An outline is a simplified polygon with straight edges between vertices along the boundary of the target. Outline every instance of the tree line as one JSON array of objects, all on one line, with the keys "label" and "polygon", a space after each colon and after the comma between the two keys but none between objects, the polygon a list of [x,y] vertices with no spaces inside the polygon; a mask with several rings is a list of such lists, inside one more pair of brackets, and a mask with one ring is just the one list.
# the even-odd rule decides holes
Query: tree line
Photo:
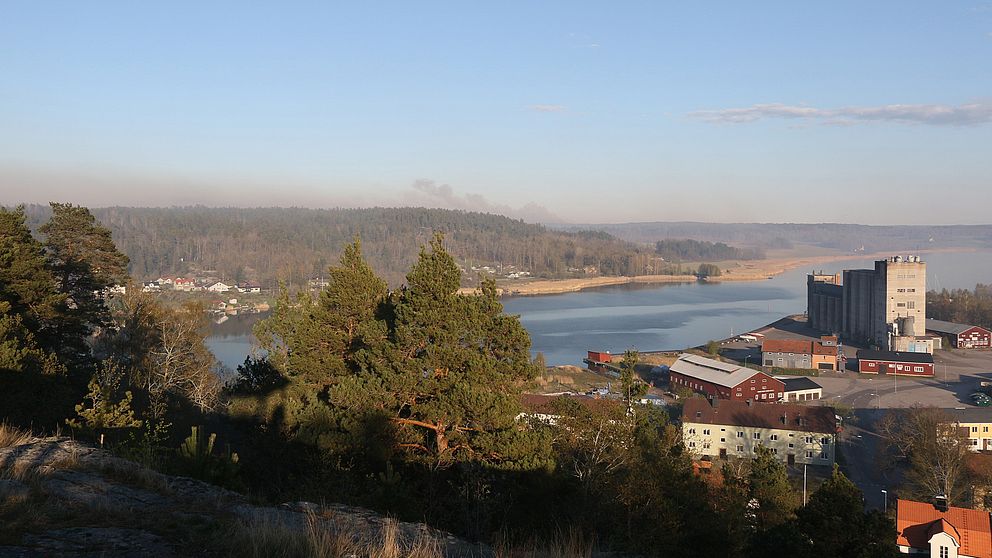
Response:
[{"label": "tree line", "polygon": [[[549,412],[559,418],[549,422],[523,407],[521,396],[542,369],[530,356],[530,338],[517,317],[504,314],[493,281],[484,279],[474,295],[458,295],[461,272],[442,235],[433,235],[418,251],[401,287],[390,287],[364,256],[364,241],[354,240],[325,272],[329,283],[319,294],[282,292],[276,309],[255,331],[268,356],[247,359],[232,382],[223,386],[212,374],[195,308],[165,309],[140,293],[83,301],[118,281],[126,260],[109,242],[110,234],[85,208],[55,205],[42,242],[32,237],[22,210],[0,210],[0,300],[4,306],[0,332],[0,410],[3,420],[50,429],[67,424],[81,437],[106,437],[112,450],[145,463],[244,490],[265,501],[322,500],[361,505],[408,520],[423,521],[471,539],[534,548],[568,531],[584,545],[650,556],[763,556],[783,550],[797,556],[895,556],[893,523],[878,512],[864,512],[860,491],[837,471],[802,506],[782,464],[767,450],[753,460],[732,462],[708,475],[698,473],[667,410],[636,403],[643,386],[632,372],[638,355],[629,352],[621,365],[622,398],[591,406],[569,398],[553,400]],[[183,441],[192,424],[203,425]]]},{"label": "tree line", "polygon": [[747,260],[764,259],[765,255],[763,250],[755,248],[736,248],[721,242],[713,242],[688,239],[668,239],[655,242],[655,252],[666,260],[671,261],[696,261]]},{"label": "tree line", "polygon": [[958,323],[974,325],[992,329],[992,286],[979,283],[973,290],[959,289],[936,291],[928,291],[927,296],[927,317]]},{"label": "tree line", "polygon": [[[446,246],[465,270],[465,283],[476,284],[478,275],[472,268],[490,267],[494,272],[527,271],[536,277],[559,278],[590,275],[627,276],[673,273],[676,268],[659,259],[650,248],[617,239],[605,233],[588,231],[562,232],[497,215],[454,210],[415,208],[319,209],[291,208],[208,208],[204,207],[136,208],[114,207],[93,210],[93,215],[111,231],[122,251],[129,256],[131,275],[142,280],[197,271],[210,272],[231,281],[253,280],[274,286],[280,279],[299,286],[310,278],[320,277],[342,248],[356,236],[362,237],[364,254],[374,269],[391,285],[401,285],[405,272],[415,261],[418,247],[429,241],[435,232],[446,233]],[[25,208],[32,229],[47,220],[50,210],[42,205]]]}]

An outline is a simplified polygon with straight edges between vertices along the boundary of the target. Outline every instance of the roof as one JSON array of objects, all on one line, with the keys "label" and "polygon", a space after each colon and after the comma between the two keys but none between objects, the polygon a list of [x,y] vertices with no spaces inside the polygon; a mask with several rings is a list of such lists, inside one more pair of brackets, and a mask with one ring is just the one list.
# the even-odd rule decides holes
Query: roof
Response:
[{"label": "roof", "polygon": [[812,344],[813,354],[818,355],[824,355],[837,356],[838,352],[838,347],[835,345],[825,345],[821,342],[813,342]]},{"label": "roof", "polygon": [[670,371],[718,385],[731,388],[736,386],[760,372],[744,367],[690,354],[682,354],[670,367]]},{"label": "roof", "polygon": [[992,423],[992,408],[969,407],[971,408],[953,409],[946,409],[943,411],[960,423]]},{"label": "roof", "polygon": [[941,333],[957,335],[977,327],[980,329],[985,329],[978,326],[956,323],[932,319],[927,319],[925,322],[925,329],[928,331],[933,331]]},{"label": "roof", "polygon": [[782,339],[765,339],[762,344],[762,352],[788,353],[807,354],[812,354],[811,349],[811,342],[808,340]]},{"label": "roof", "polygon": [[822,387],[814,381],[807,377],[780,377],[775,377],[784,383],[786,392],[803,391],[807,390],[822,389]]},{"label": "roof", "polygon": [[928,550],[930,538],[936,533],[943,532],[955,538],[960,545],[959,554],[979,558],[992,558],[992,529],[988,512],[950,506],[946,512],[939,511],[933,504],[899,499],[897,503],[897,517],[898,545]]},{"label": "roof", "polygon": [[835,412],[831,407],[784,404],[754,404],[733,400],[714,400],[715,405],[702,398],[688,398],[683,405],[683,423],[711,424],[718,425],[753,427],[834,434],[837,428]]},{"label": "roof", "polygon": [[908,352],[886,351],[879,351],[863,349],[857,351],[857,358],[860,360],[876,360],[883,361],[904,362],[934,364],[933,358],[931,354],[925,353]]}]

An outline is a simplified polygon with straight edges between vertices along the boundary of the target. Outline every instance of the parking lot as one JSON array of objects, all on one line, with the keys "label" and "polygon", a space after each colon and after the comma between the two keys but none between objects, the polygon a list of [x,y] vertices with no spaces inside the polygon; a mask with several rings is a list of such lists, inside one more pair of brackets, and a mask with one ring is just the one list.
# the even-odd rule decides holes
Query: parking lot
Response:
[{"label": "parking lot", "polygon": [[[853,370],[858,347],[842,344],[842,354],[847,357],[848,370],[837,372],[824,372],[814,380],[823,387],[824,402],[837,402],[859,409],[879,409],[911,406],[915,404],[948,408],[974,406],[969,395],[979,390],[981,381],[992,381],[992,350],[945,349],[934,352],[935,376],[928,378],[859,374]],[[766,338],[818,340],[819,333],[809,329],[803,320],[795,318],[787,318],[754,332]],[[750,364],[761,363],[760,336],[758,342],[729,341],[721,345],[721,355]]]}]

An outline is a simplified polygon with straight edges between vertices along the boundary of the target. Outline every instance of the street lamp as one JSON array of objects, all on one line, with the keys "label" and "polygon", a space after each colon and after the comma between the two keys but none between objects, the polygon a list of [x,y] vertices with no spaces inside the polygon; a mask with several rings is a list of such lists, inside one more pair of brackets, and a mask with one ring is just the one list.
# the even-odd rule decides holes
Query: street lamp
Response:
[{"label": "street lamp", "polygon": [[883,496],[883,513],[887,513],[887,490],[883,489],[882,488],[881,492]]}]

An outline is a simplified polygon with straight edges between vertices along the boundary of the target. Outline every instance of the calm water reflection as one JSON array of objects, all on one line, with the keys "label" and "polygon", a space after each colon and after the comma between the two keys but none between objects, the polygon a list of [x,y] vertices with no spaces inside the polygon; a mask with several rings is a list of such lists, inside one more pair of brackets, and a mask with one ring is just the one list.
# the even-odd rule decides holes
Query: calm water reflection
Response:
[{"label": "calm water reflection", "polygon": [[[796,269],[766,281],[617,286],[566,294],[529,297],[510,297],[503,300],[506,312],[520,315],[523,324],[531,334],[534,353],[543,352],[549,364],[580,364],[587,349],[621,352],[626,349],[651,350],[684,348],[760,327],[785,315],[805,312],[805,277],[812,269]],[[963,252],[926,255],[929,289],[973,288],[977,282],[992,283],[992,252]],[[251,350],[250,327],[259,316],[228,319],[207,342],[220,361],[234,369]],[[873,260],[852,260],[816,266],[818,270],[830,273],[852,268],[873,267]]]}]

